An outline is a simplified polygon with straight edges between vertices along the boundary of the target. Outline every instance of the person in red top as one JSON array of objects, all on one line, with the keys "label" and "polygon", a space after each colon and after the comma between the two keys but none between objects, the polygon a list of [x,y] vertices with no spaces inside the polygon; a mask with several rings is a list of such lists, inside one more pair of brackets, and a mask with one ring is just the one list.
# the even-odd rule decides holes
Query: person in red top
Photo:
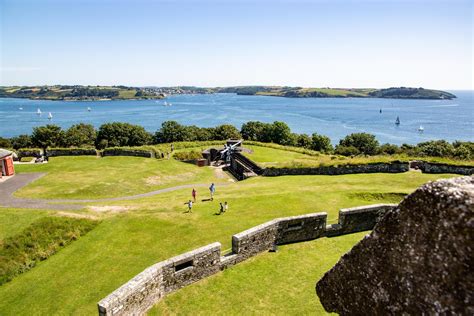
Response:
[{"label": "person in red top", "polygon": [[196,202],[196,195],[197,193],[195,189],[193,187],[192,193],[193,201]]}]

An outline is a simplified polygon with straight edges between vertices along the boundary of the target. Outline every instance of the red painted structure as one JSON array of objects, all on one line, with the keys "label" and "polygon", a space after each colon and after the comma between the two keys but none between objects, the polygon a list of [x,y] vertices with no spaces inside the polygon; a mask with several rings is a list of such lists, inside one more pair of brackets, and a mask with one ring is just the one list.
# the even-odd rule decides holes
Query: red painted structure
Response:
[{"label": "red painted structure", "polygon": [[15,172],[13,162],[13,152],[7,150],[1,149],[0,150],[0,177],[6,176],[10,176],[14,175]]}]

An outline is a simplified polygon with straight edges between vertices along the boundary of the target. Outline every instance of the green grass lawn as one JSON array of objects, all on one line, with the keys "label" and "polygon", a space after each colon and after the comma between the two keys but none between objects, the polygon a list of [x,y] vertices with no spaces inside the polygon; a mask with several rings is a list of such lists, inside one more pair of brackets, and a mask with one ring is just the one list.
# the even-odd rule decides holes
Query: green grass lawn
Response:
[{"label": "green grass lawn", "polygon": [[34,210],[9,209],[5,208],[0,208],[0,241],[8,237],[12,236],[21,232],[25,228],[38,219],[46,216],[51,212],[46,211]]},{"label": "green grass lawn", "polygon": [[332,238],[324,238],[308,242],[279,246],[277,253],[263,253],[225,271],[184,288],[168,296],[150,311],[148,315],[296,315],[321,315],[328,314],[321,305],[315,291],[315,284],[339,259],[344,254],[368,232],[364,232]]},{"label": "green grass lawn", "polygon": [[400,161],[419,160],[441,163],[460,165],[474,166],[474,160],[458,160],[436,157],[409,157],[405,155],[385,155],[348,157],[333,155],[319,154],[313,151],[307,151],[312,154],[306,154],[298,151],[304,151],[300,148],[289,147],[273,145],[278,148],[265,147],[272,145],[267,144],[260,146],[256,143],[253,143],[257,145],[251,145],[245,144],[244,147],[250,149],[252,153],[243,152],[243,154],[263,167],[273,167],[282,168],[287,167],[291,168],[304,167],[330,166],[348,164],[364,164],[368,163]]},{"label": "green grass lawn", "polygon": [[57,157],[51,158],[49,163],[38,165],[34,164],[16,165],[17,173],[34,172],[47,172],[47,175],[32,183],[16,192],[16,196],[23,197],[53,199],[57,198],[76,199],[93,199],[123,196],[137,194],[182,184],[197,183],[226,182],[226,179],[217,179],[212,168],[198,168],[194,165],[177,161],[173,159],[163,160],[135,157],[110,157],[98,158],[90,156],[77,157]]},{"label": "green grass lawn", "polygon": [[[186,208],[184,204],[190,197],[190,189],[185,189],[141,199],[108,203],[89,203],[89,205],[123,207],[121,211],[99,212],[95,208],[77,213],[101,218],[100,224],[87,234],[30,270],[0,287],[0,315],[58,314],[93,315],[97,313],[97,302],[152,264],[193,249],[217,241],[222,242],[224,250],[231,247],[231,235],[277,217],[316,212],[327,211],[329,222],[336,222],[339,208],[368,204],[399,201],[402,196],[428,181],[453,175],[433,175],[409,172],[401,174],[366,174],[335,176],[294,176],[267,178],[259,177],[225,186],[218,184],[214,202],[197,202],[191,214],[184,213]],[[184,290],[189,291],[166,298],[158,307],[158,312],[185,314],[197,304],[200,314],[213,314],[216,310],[209,298],[201,303],[197,292],[219,291],[219,306],[224,310],[228,307],[230,313],[237,313],[239,308],[229,309],[236,294],[230,286],[250,291],[245,294],[249,301],[251,313],[281,313],[287,309],[294,314],[320,310],[313,289],[317,278],[337,260],[338,256],[360,239],[361,235],[351,237],[324,239],[308,243],[283,246],[278,254],[264,254]],[[99,159],[92,157],[65,157],[51,159],[51,164],[20,166],[20,172],[43,171],[50,174],[20,191],[21,196],[86,198],[130,194],[151,190],[143,183],[149,176],[188,172],[194,174],[196,179],[208,181],[214,177],[212,170],[174,161],[160,161],[142,158],[115,157]],[[16,212],[27,221],[31,211],[13,210],[0,208],[0,214],[5,213],[10,222],[14,220],[11,214]],[[230,209],[225,215],[215,216],[219,201],[229,201]],[[208,198],[207,188],[198,188],[198,199]],[[273,268],[276,274],[275,287],[270,286]],[[284,284],[292,282],[290,290],[282,293]],[[245,297],[236,302],[236,306],[245,307]],[[166,186],[176,185],[178,180],[172,179]],[[308,304],[302,304],[299,295],[303,295]],[[183,296],[187,294],[191,299],[183,303]],[[275,304],[275,310],[267,309],[271,304]],[[300,279],[295,272],[303,273]],[[323,262],[327,254],[328,263]]]}]

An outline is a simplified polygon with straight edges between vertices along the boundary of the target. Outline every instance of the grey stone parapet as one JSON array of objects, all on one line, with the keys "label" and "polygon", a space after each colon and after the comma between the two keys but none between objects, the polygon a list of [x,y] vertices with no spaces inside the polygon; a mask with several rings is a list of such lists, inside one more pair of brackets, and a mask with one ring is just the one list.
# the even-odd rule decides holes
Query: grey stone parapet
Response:
[{"label": "grey stone parapet", "polygon": [[167,294],[218,272],[258,254],[273,249],[277,245],[316,239],[325,236],[334,236],[372,229],[378,220],[388,211],[397,206],[392,204],[379,204],[339,210],[339,224],[327,225],[327,213],[323,212],[275,219],[232,236],[232,252],[221,257],[221,244],[217,242],[185,253],[158,263],[146,269],[98,303],[99,316],[112,315],[143,315]]}]

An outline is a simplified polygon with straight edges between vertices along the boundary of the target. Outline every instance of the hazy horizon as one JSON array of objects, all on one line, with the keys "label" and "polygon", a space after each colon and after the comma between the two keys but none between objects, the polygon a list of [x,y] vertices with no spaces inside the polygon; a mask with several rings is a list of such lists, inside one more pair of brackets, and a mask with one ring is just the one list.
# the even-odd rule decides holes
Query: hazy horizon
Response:
[{"label": "hazy horizon", "polygon": [[243,1],[162,1],[140,0],[97,1],[81,0],[64,2],[57,0],[0,0],[0,85],[109,85],[173,87],[180,86],[216,87],[254,85],[348,88],[422,87],[427,89],[450,90],[473,90],[473,7],[471,1],[402,1],[269,1],[265,0]]}]

